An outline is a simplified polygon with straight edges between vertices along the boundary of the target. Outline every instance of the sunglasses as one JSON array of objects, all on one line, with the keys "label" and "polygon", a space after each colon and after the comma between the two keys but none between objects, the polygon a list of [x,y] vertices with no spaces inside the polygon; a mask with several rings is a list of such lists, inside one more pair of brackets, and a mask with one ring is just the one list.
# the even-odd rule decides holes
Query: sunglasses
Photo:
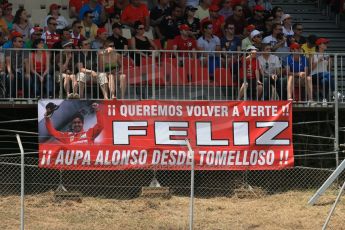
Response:
[{"label": "sunglasses", "polygon": [[21,43],[25,42],[22,40],[17,40],[16,42]]},{"label": "sunglasses", "polygon": [[142,27],[138,27],[138,30],[144,30],[146,28]]},{"label": "sunglasses", "polygon": [[82,29],[84,27],[82,26],[78,26],[79,29]]},{"label": "sunglasses", "polygon": [[83,46],[90,45],[90,43],[83,43]]},{"label": "sunglasses", "polygon": [[296,28],[297,31],[302,31],[304,29],[302,28]]}]

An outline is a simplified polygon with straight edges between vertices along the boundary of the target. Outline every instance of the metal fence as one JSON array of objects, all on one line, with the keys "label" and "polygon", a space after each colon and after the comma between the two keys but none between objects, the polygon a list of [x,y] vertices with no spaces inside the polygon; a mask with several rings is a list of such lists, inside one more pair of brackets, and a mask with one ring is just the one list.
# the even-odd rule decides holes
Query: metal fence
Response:
[{"label": "metal fence", "polygon": [[[293,191],[316,191],[332,173],[332,169],[309,168],[301,166],[289,169],[272,171],[212,171],[202,170],[194,171],[190,170],[172,171],[168,168],[152,168],[147,170],[111,171],[97,170],[89,171],[67,170],[55,170],[38,168],[38,158],[23,155],[24,163],[23,169],[25,174],[21,176],[21,157],[15,156],[1,156],[0,161],[0,206],[8,218],[0,223],[1,229],[18,229],[20,223],[28,229],[35,229],[50,228],[54,225],[56,229],[66,228],[97,229],[112,228],[110,224],[105,222],[101,227],[99,219],[104,218],[117,219],[123,215],[133,215],[133,221],[140,221],[144,218],[155,218],[149,215],[151,210],[167,214],[168,218],[158,224],[152,219],[150,225],[145,224],[138,228],[169,229],[186,229],[193,226],[197,229],[209,228],[201,220],[215,208],[211,205],[207,206],[202,205],[201,200],[213,202],[220,198],[224,204],[235,202],[230,198],[250,199],[259,200],[266,196]],[[167,188],[166,199],[155,200],[154,196],[145,196],[142,188],[157,188],[158,181],[160,188]],[[82,225],[83,218],[96,218],[94,222],[97,226]],[[79,201],[85,203],[87,210],[78,210]],[[227,223],[226,220],[216,218],[217,224]],[[50,221],[56,221],[62,224],[43,225]],[[344,172],[339,178],[339,184],[345,180]],[[121,227],[130,230],[134,226],[129,224]],[[52,212],[53,216],[49,215],[45,216],[45,212]],[[270,205],[269,201],[263,201],[266,205]],[[247,229],[243,225],[237,229]],[[307,200],[303,201],[307,206]],[[20,215],[22,209],[22,220]],[[143,202],[145,207],[141,207]]]},{"label": "metal fence", "polygon": [[264,52],[215,52],[193,51],[184,52],[180,51],[165,50],[155,51],[151,50],[133,51],[115,50],[110,47],[104,50],[25,50],[7,49],[2,52],[1,65],[6,67],[1,73],[2,96],[5,99],[67,98],[108,99],[116,98],[125,99],[146,99],[213,100],[292,100],[296,102],[317,102],[326,105],[333,102],[336,95],[342,102],[344,99],[344,81],[343,54],[318,53],[306,56],[296,51],[284,53],[272,53],[268,50]]}]

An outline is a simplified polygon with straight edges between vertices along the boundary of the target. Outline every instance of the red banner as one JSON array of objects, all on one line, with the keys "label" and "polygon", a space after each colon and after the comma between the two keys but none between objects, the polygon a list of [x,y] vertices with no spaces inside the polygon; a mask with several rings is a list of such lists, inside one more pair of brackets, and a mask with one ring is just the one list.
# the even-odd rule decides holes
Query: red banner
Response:
[{"label": "red banner", "polygon": [[[113,170],[136,169],[190,170],[193,156],[196,170],[274,170],[292,167],[294,162],[292,136],[292,103],[284,101],[258,101],[235,102],[211,101],[100,101],[96,102],[72,100],[67,101],[57,100],[44,100],[39,102],[39,123],[40,143],[39,147],[40,167],[71,170]],[[188,138],[193,151],[189,151],[186,142]]]}]

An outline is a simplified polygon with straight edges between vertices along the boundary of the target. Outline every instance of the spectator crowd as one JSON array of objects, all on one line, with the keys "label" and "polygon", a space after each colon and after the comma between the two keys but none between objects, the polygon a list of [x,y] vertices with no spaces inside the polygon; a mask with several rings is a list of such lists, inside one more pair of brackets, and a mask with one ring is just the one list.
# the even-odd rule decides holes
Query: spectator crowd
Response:
[{"label": "spectator crowd", "polygon": [[[316,84],[324,101],[331,100],[330,92],[334,91],[334,83],[330,72],[331,58],[326,53],[328,40],[311,35],[303,37],[303,24],[294,22],[294,17],[285,13],[282,7],[273,7],[270,0],[160,0],[156,3],[134,0],[69,0],[69,20],[60,14],[61,6],[57,4],[51,4],[43,25],[32,25],[28,12],[24,8],[20,8],[12,16],[12,3],[3,1],[0,10],[0,43],[3,49],[1,64],[2,97],[18,97],[18,88],[23,98],[52,97],[56,92],[59,85],[64,89],[60,94],[68,98],[84,98],[87,85],[93,79],[99,86],[104,98],[108,99],[125,96],[128,80],[121,68],[126,50],[133,50],[128,57],[132,59],[134,66],[142,66],[144,57],[151,55],[150,50],[177,50],[173,55],[179,62],[178,66],[182,66],[185,59],[198,59],[203,67],[207,67],[210,81],[214,80],[215,69],[227,66],[231,71],[232,77],[238,79],[240,99],[244,97],[246,90],[251,99],[272,99],[270,91],[276,91],[281,99],[296,100],[295,86],[302,85],[305,90],[305,100],[313,102],[315,95],[312,91]],[[115,93],[118,87],[121,94]],[[239,51],[246,51],[243,56]],[[205,51],[195,53],[189,51]],[[222,51],[220,56],[216,51]]]}]

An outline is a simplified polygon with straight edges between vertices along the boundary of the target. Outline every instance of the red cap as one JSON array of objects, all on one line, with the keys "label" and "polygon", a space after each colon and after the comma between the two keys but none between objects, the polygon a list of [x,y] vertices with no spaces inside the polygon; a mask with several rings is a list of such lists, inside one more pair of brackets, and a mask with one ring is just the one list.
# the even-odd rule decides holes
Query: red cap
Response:
[{"label": "red cap", "polygon": [[300,45],[297,43],[293,43],[290,45],[290,49],[300,49]]},{"label": "red cap", "polygon": [[209,11],[218,12],[220,9],[218,5],[213,4],[213,6],[212,4],[209,8]]},{"label": "red cap", "polygon": [[266,9],[264,7],[260,5],[256,5],[254,8],[254,11],[263,11]]},{"label": "red cap", "polygon": [[315,43],[316,45],[325,44],[329,43],[329,40],[325,38],[318,38]]},{"label": "red cap", "polygon": [[54,10],[62,8],[61,7],[61,6],[55,3],[51,4],[49,8],[51,9],[49,10]]},{"label": "red cap", "polygon": [[183,24],[179,26],[179,30],[183,30],[188,31],[190,30],[190,28],[187,24]]},{"label": "red cap", "polygon": [[18,37],[23,37],[22,33],[21,33],[17,31],[12,31],[10,35],[11,40],[12,39]]},{"label": "red cap", "polygon": [[107,33],[107,30],[103,27],[101,27],[97,29],[97,36],[98,36],[104,33]]},{"label": "red cap", "polygon": [[251,24],[246,27],[246,28],[248,32],[251,32],[256,29],[255,25]]}]

